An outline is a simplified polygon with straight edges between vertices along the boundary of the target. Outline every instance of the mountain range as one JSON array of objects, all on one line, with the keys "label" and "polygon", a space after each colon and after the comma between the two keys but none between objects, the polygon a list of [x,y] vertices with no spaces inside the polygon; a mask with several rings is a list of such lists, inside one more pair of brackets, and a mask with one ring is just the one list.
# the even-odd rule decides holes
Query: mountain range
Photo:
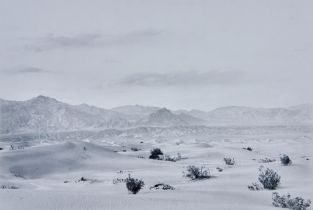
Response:
[{"label": "mountain range", "polygon": [[297,124],[313,124],[313,104],[305,104],[284,108],[258,108],[238,106],[221,107],[211,111],[191,110],[170,110],[166,108],[154,107],[135,105],[123,106],[110,109],[105,109],[85,104],[77,105],[72,105],[64,103],[52,98],[44,96],[39,96],[25,101],[11,101],[0,99],[0,134],[9,134],[35,132],[52,132],[65,131],[114,129],[124,129],[138,127],[160,127],[205,125],[209,126],[228,125],[274,125]]}]

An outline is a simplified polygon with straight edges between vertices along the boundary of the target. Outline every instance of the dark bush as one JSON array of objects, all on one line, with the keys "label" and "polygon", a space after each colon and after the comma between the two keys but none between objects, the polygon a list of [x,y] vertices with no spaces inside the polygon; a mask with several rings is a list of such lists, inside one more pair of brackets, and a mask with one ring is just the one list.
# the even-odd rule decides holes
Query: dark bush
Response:
[{"label": "dark bush", "polygon": [[2,185],[0,188],[3,189],[19,189],[19,187],[12,185]]},{"label": "dark bush", "polygon": [[131,147],[131,151],[135,151],[134,152],[141,150],[136,147]]},{"label": "dark bush", "polygon": [[195,165],[191,165],[189,166],[188,166],[184,175],[189,178],[193,180],[202,179],[207,179],[211,177],[208,169],[204,169],[206,168],[202,166],[201,167],[193,166]]},{"label": "dark bush", "polygon": [[272,195],[272,202],[273,206],[277,207],[286,208],[293,210],[306,210],[311,204],[311,200],[304,200],[303,198],[299,197],[291,198],[290,194],[285,195],[281,196],[276,192],[275,191]]},{"label": "dark bush", "polygon": [[215,168],[220,172],[224,171],[223,170],[222,168],[218,167]]},{"label": "dark bush", "polygon": [[281,163],[286,166],[289,165],[291,165],[292,162],[288,155],[285,155],[285,154],[281,156],[280,159]]},{"label": "dark bush", "polygon": [[235,163],[235,162],[234,158],[226,158],[225,156],[224,160],[226,165],[234,165]]},{"label": "dark bush", "polygon": [[250,190],[257,191],[262,189],[262,188],[259,184],[255,183],[250,184],[252,185],[248,185],[248,189]]},{"label": "dark bush", "polygon": [[138,179],[131,178],[130,175],[129,176],[126,180],[126,186],[129,192],[131,192],[133,194],[137,194],[144,186],[145,185],[143,181]]},{"label": "dark bush", "polygon": [[78,180],[81,181],[87,181],[87,179],[83,177],[82,177]]},{"label": "dark bush", "polygon": [[151,150],[150,154],[149,159],[160,159],[160,155],[163,155],[163,153],[160,148],[153,148],[155,149]]},{"label": "dark bush", "polygon": [[254,150],[250,147],[243,147],[243,149],[250,151]]},{"label": "dark bush", "polygon": [[150,187],[149,189],[151,190],[154,189],[159,190],[157,189],[168,190],[174,190],[175,188],[167,184],[161,183],[157,183],[159,184],[155,184],[155,185]]},{"label": "dark bush", "polygon": [[280,177],[276,172],[271,169],[267,168],[265,170],[262,166],[259,170],[260,172],[258,179],[262,185],[263,185],[264,189],[268,189],[273,190],[277,188],[280,183]]}]

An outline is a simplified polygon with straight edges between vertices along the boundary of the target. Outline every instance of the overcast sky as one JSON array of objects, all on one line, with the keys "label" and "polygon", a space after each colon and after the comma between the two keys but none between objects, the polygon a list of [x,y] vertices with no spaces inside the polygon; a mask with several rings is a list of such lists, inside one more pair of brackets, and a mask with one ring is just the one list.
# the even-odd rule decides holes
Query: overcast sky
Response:
[{"label": "overcast sky", "polygon": [[230,105],[241,105],[263,107],[289,106],[313,101],[313,1],[291,0],[213,0],[144,0],[140,1],[130,0],[119,1],[93,0],[0,0],[0,99],[25,100],[41,94],[72,104],[86,103],[106,108],[129,104],[137,104],[159,106],[175,109],[181,108],[210,110],[216,107]]}]

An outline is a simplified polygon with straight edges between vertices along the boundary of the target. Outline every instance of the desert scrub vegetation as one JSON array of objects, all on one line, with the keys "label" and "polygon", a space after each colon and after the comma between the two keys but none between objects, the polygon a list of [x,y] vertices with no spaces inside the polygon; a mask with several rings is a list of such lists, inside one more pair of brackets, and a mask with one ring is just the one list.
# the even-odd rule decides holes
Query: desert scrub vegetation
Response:
[{"label": "desert scrub vegetation", "polygon": [[2,189],[18,189],[20,188],[14,185],[1,185],[0,189],[1,188]]},{"label": "desert scrub vegetation", "polygon": [[145,185],[144,181],[140,180],[142,179],[138,179],[132,178],[129,174],[129,176],[126,180],[126,186],[129,192],[133,194],[137,194],[144,186]]},{"label": "desert scrub vegetation", "polygon": [[162,158],[160,156],[164,155],[163,154],[163,153],[160,148],[155,148],[151,150],[150,153],[149,159],[155,159],[159,160]]},{"label": "desert scrub vegetation", "polygon": [[149,189],[152,190],[152,189],[159,190],[159,189],[166,190],[175,190],[175,188],[170,185],[163,183],[159,183],[157,184],[156,184],[150,187]]},{"label": "desert scrub vegetation", "polygon": [[311,203],[311,200],[306,200],[301,197],[299,197],[291,198],[290,194],[280,196],[277,192],[274,192],[272,195],[272,202],[273,206],[277,207],[286,208],[293,210],[305,210],[310,207]]},{"label": "desert scrub vegetation", "polygon": [[188,165],[186,169],[186,172],[184,172],[184,176],[193,180],[207,179],[211,177],[209,169],[207,169],[203,166],[199,167],[192,165]]},{"label": "desert scrub vegetation", "polygon": [[253,191],[257,191],[263,189],[262,186],[261,186],[257,183],[253,182],[255,183],[253,183],[250,185],[248,185],[248,189]]},{"label": "desert scrub vegetation", "polygon": [[188,159],[185,157],[183,158],[180,153],[176,153],[178,154],[175,156],[165,155],[163,159],[163,160],[168,161],[170,161],[174,162],[184,159]]},{"label": "desert scrub vegetation", "polygon": [[280,176],[273,170],[268,168],[260,167],[259,170],[259,175],[258,179],[261,184],[262,184],[264,189],[275,190],[278,186],[280,183]]},{"label": "desert scrub vegetation", "polygon": [[274,162],[277,160],[269,158],[265,157],[265,158],[259,160],[260,163],[269,163]]},{"label": "desert scrub vegetation", "polygon": [[286,166],[291,165],[292,162],[288,155],[285,155],[285,154],[281,156],[280,159],[282,165]]},{"label": "desert scrub vegetation", "polygon": [[228,165],[234,165],[235,163],[235,162],[234,158],[225,157],[224,160],[225,164]]},{"label": "desert scrub vegetation", "polygon": [[114,179],[113,180],[113,184],[126,183],[126,180],[128,179],[120,178],[116,178]]},{"label": "desert scrub vegetation", "polygon": [[166,161],[176,162],[176,158],[174,157],[169,156],[171,155],[165,155],[164,158],[165,162]]},{"label": "desert scrub vegetation", "polygon": [[131,147],[131,149],[130,147],[131,151],[138,152],[136,151],[140,151],[140,149],[136,147]]},{"label": "desert scrub vegetation", "polygon": [[249,151],[253,151],[254,150],[250,147],[244,147],[242,148]]}]

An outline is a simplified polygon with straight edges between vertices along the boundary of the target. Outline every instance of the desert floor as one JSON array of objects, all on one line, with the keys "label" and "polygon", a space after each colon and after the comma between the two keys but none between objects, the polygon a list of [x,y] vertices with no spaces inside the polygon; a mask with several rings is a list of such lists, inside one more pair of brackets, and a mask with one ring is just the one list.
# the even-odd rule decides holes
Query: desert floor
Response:
[{"label": "desert floor", "polygon": [[[103,210],[118,209],[151,210],[155,209],[170,210],[196,209],[237,210],[253,210],[278,209],[272,206],[272,192],[289,193],[293,196],[301,196],[308,199],[313,199],[313,183],[312,179],[313,171],[313,145],[312,136],[307,134],[276,134],[268,133],[264,135],[240,135],[226,136],[220,135],[202,138],[189,136],[184,138],[142,139],[116,140],[116,144],[109,146],[102,141],[94,141],[48,142],[21,149],[11,150],[7,147],[0,152],[0,163],[1,167],[0,186],[15,186],[20,189],[0,189],[0,210],[80,210]],[[251,191],[246,187],[253,182],[258,182],[258,169],[261,165],[275,170],[281,177],[281,183],[278,189],[273,191],[269,190]],[[206,166],[213,178],[197,181],[188,179],[182,174],[188,165]],[[129,173],[133,178],[141,178],[145,183],[145,187],[136,195],[128,193],[124,183],[112,183],[115,178],[127,178]],[[174,156],[179,152],[184,159],[174,162],[148,159],[150,150],[158,146],[166,154]],[[176,190],[150,190],[149,187],[160,182],[172,185]],[[293,162],[290,166],[282,166],[278,157],[282,154],[288,154]],[[228,166],[223,162],[223,157],[232,157],[237,162],[232,166]],[[259,162],[264,158],[276,159],[276,162],[266,163]],[[141,151],[132,151],[129,147],[138,147]],[[254,151],[248,151],[242,148],[250,146]],[[88,181],[78,181],[81,177],[85,177]],[[219,167],[224,170],[220,172],[215,167]]]}]

